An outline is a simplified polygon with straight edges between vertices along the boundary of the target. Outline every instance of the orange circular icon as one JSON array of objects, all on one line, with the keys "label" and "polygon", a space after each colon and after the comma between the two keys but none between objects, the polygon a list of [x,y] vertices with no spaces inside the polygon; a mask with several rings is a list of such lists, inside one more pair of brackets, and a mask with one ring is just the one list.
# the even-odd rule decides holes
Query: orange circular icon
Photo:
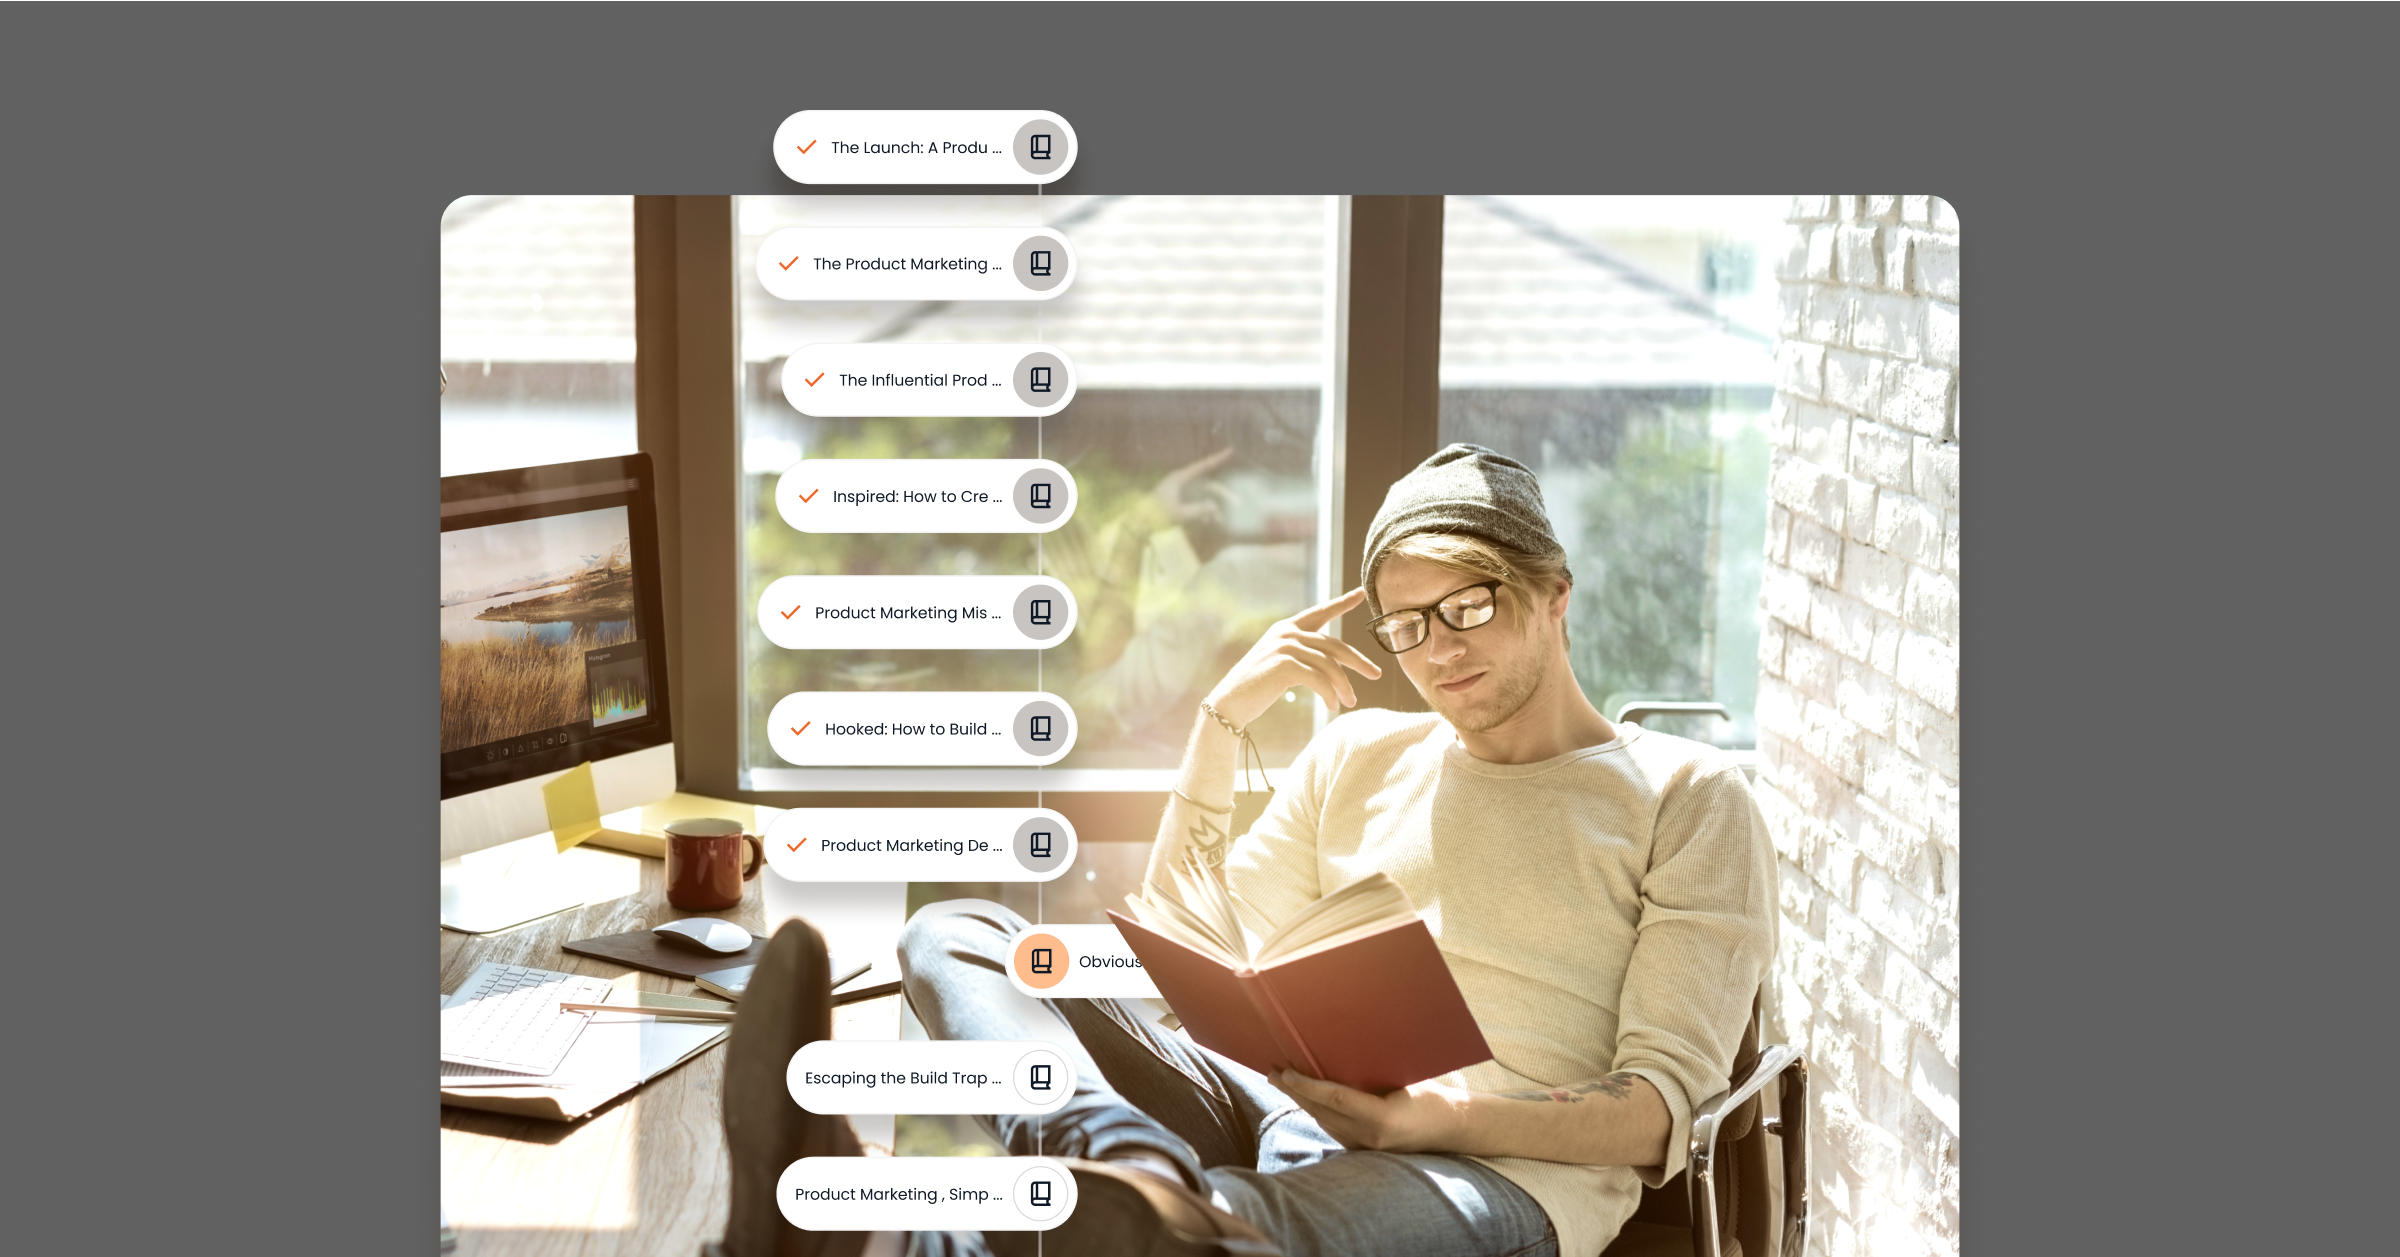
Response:
[{"label": "orange circular icon", "polygon": [[1069,971],[1070,956],[1063,943],[1054,936],[1042,933],[1032,933],[1023,937],[1015,947],[1014,966],[1017,977],[1027,986],[1037,989],[1047,989],[1062,981]]}]

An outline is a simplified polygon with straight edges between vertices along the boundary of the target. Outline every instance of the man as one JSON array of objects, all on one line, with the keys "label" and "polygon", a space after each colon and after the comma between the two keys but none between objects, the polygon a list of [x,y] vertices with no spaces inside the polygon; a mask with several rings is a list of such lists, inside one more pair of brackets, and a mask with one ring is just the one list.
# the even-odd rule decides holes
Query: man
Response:
[{"label": "man", "polygon": [[[1526,1254],[1595,1257],[1633,1212],[1641,1190],[1680,1173],[1693,1106],[1721,1090],[1774,946],[1774,864],[1766,830],[1739,771],[1705,745],[1608,722],[1581,693],[1568,662],[1566,616],[1572,578],[1529,469],[1480,446],[1450,445],[1393,486],[1366,539],[1363,588],[1275,625],[1212,691],[1199,712],[1151,855],[1149,884],[1190,853],[1219,866],[1254,927],[1271,927],[1321,896],[1377,870],[1397,880],[1421,911],[1494,1053],[1494,1060],[1380,1097],[1288,1073],[1269,1079],[1162,1028],[1126,1001],[1032,1000],[1007,982],[1008,939],[1028,923],[999,905],[964,900],[927,906],[908,925],[901,954],[910,1003],[935,1038],[1053,1041],[1077,1057],[1077,1096],[1050,1117],[989,1119],[1012,1153],[1077,1157],[1078,1211],[1044,1240],[1044,1253]],[[1227,836],[1241,731],[1290,687],[1306,685],[1337,709],[1356,704],[1349,673],[1377,678],[1384,665],[1323,630],[1363,601],[1385,659],[1396,661],[1433,712],[1359,711],[1329,723],[1293,766],[1261,819],[1237,840]],[[1033,1252],[1029,1236],[916,1235],[906,1246],[922,1253]],[[792,1130],[760,1141],[768,1183],[794,1151],[847,1136],[787,1117]],[[784,1251],[849,1255],[867,1241],[783,1228]],[[741,1071],[746,1004],[729,1065],[728,1130]],[[885,1235],[865,1251],[903,1251],[902,1237]]]}]

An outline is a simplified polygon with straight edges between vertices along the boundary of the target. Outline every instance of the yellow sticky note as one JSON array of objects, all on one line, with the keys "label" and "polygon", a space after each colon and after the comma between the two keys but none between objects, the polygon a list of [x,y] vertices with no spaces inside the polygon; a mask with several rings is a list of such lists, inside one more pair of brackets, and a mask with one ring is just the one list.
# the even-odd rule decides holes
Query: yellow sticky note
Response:
[{"label": "yellow sticky note", "polygon": [[562,852],[586,840],[602,828],[593,770],[588,762],[570,770],[542,787],[548,819],[558,850]]}]

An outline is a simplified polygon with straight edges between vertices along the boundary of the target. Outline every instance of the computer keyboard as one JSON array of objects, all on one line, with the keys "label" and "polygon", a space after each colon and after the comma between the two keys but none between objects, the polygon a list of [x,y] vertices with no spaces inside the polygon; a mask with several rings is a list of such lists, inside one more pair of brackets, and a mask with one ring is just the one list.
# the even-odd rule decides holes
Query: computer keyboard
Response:
[{"label": "computer keyboard", "polygon": [[560,1002],[606,1002],[613,987],[605,979],[488,962],[481,964],[442,1006],[440,1058],[443,1063],[484,1067],[530,1074],[550,1074],[557,1069],[593,1014],[560,1011]]}]

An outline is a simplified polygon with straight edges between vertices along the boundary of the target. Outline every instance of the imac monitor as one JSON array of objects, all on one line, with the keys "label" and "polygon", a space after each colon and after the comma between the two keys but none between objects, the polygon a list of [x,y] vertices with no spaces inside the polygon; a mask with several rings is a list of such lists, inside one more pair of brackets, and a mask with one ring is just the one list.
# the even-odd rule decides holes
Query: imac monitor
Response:
[{"label": "imac monitor", "polygon": [[[441,858],[445,861],[550,830],[541,786],[588,762],[603,813],[639,806],[673,793],[676,781],[669,715],[653,473],[647,455],[636,455],[444,478],[440,506],[440,731]],[[481,881],[444,869],[443,924],[482,933],[573,906],[555,877],[510,875]]]}]

